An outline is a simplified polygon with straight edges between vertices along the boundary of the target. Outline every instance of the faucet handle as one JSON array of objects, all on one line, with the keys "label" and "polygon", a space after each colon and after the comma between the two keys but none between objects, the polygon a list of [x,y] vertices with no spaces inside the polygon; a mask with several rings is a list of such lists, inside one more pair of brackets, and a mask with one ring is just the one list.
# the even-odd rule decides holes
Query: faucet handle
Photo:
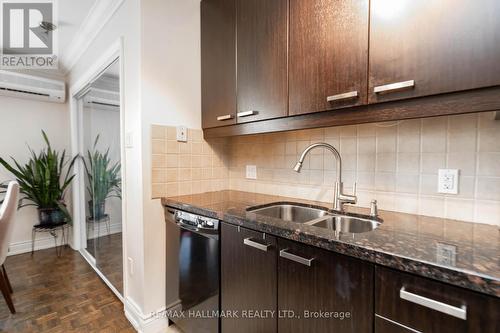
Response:
[{"label": "faucet handle", "polygon": [[377,200],[372,200],[370,206],[370,216],[375,217],[379,216],[378,215],[378,213]]},{"label": "faucet handle", "polygon": [[357,190],[357,182],[354,182],[353,185],[353,196],[356,196]]}]

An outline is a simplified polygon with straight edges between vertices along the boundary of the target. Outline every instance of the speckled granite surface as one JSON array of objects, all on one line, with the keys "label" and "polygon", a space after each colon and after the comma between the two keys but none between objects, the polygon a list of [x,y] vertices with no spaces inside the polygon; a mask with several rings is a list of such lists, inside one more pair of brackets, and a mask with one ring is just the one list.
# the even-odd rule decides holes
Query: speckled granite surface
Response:
[{"label": "speckled granite surface", "polygon": [[[357,234],[339,234],[332,230],[261,216],[247,211],[248,207],[276,202],[297,202],[329,208],[329,203],[316,202],[251,193],[234,191],[219,191],[187,196],[182,196],[162,199],[163,205],[206,216],[218,218],[226,222],[275,235],[362,259],[374,263],[427,277],[494,296],[500,297],[500,229],[495,226],[385,211],[380,210],[379,215],[384,220],[383,224],[374,231]],[[456,252],[455,263],[444,264],[437,252],[438,246],[452,246]],[[350,207],[349,212],[368,213],[367,209]]]}]

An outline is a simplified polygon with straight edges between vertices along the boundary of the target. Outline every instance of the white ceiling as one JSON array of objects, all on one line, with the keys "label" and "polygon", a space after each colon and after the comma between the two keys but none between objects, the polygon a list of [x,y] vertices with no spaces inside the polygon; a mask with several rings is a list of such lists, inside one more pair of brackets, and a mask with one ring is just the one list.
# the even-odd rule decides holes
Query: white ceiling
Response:
[{"label": "white ceiling", "polygon": [[20,70],[20,71],[51,78],[64,80],[68,73],[101,30],[125,0],[57,0],[57,10],[58,12],[56,24],[57,25],[58,51],[59,70],[38,69]]},{"label": "white ceiling", "polygon": [[98,0],[60,0],[57,2],[58,10],[58,26],[57,30],[59,42],[59,59],[64,59],[64,53],[68,48],[75,37],[81,25],[89,14],[92,7],[96,2]]}]

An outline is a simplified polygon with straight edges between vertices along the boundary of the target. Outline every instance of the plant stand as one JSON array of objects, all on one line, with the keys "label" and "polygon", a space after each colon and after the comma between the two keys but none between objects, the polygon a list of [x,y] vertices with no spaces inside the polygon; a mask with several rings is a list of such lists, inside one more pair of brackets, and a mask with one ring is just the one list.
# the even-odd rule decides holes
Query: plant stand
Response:
[{"label": "plant stand", "polygon": [[95,227],[97,227],[97,242],[99,242],[100,234],[100,223],[105,223],[106,228],[108,237],[110,236],[110,218],[108,214],[104,214],[101,218],[97,219],[91,217],[87,217],[87,236],[89,233],[89,227],[92,226],[92,232],[94,236],[95,234]]},{"label": "plant stand", "polygon": [[[54,237],[55,246],[56,254],[59,258],[61,256],[63,247],[67,243],[66,234],[66,229],[68,226],[68,222],[61,222],[63,223],[51,224],[40,224],[33,226],[32,233],[32,249],[31,254],[33,257],[36,237],[36,234],[40,232],[46,232],[50,233],[50,235]],[[61,229],[61,243],[59,247],[57,244],[57,231]]]}]

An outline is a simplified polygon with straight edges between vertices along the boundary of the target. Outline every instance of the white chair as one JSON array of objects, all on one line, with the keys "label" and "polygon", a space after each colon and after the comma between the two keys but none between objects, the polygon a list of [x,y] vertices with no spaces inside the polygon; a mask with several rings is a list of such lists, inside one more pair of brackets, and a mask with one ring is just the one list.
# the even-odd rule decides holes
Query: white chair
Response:
[{"label": "white chair", "polygon": [[12,314],[16,313],[12,300],[11,295],[13,291],[4,266],[5,260],[7,256],[8,250],[13,229],[16,212],[17,212],[19,196],[19,185],[15,180],[9,183],[4,201],[0,209],[0,263],[1,267],[0,274],[0,289]]}]

